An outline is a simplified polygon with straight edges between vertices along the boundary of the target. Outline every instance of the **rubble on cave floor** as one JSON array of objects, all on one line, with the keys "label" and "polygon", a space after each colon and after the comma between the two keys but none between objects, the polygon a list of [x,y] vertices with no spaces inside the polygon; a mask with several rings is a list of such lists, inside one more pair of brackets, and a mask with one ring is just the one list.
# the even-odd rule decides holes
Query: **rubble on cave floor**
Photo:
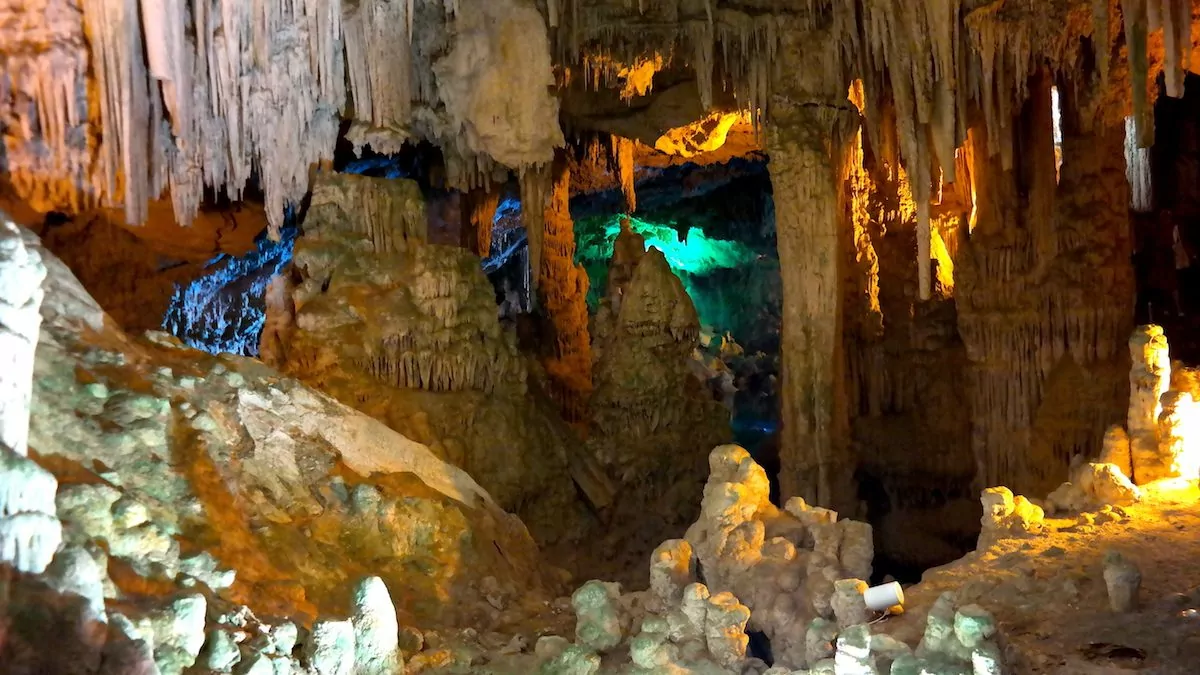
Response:
[{"label": "rubble on cave floor", "polygon": [[[1200,539],[1194,535],[1200,525],[1200,492],[1194,480],[1170,479],[1146,486],[1141,501],[1125,506],[1105,506],[1093,511],[1043,519],[1028,532],[1003,537],[956,562],[926,572],[921,583],[906,589],[906,614],[888,619],[886,631],[901,639],[913,639],[923,632],[925,612],[943,592],[952,592],[961,603],[977,603],[995,613],[1012,673],[1030,674],[1051,673],[1087,675],[1132,670],[1158,674],[1191,673],[1200,656],[1200,634],[1197,630],[1200,607]],[[1137,565],[1142,579],[1137,607],[1126,614],[1111,611],[1104,575],[1105,555],[1114,550]]]}]

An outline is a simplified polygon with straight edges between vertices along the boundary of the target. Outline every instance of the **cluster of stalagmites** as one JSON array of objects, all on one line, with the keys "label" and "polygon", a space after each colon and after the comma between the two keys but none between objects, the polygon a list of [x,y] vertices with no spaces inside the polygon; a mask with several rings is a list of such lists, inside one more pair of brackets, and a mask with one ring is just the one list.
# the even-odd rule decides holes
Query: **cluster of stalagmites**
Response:
[{"label": "cluster of stalagmites", "polygon": [[1137,328],[1129,341],[1131,360],[1129,405],[1126,426],[1115,425],[1107,430],[1099,457],[1091,463],[1076,457],[1071,466],[1069,480],[1046,498],[1047,512],[1092,510],[1108,505],[1125,507],[1142,499],[1142,486],[1162,479],[1179,478],[1196,479],[1200,474],[1200,405],[1194,397],[1197,393],[1188,369],[1179,369],[1179,378],[1173,378],[1168,344],[1161,328],[1152,324]]},{"label": "cluster of stalagmites", "polygon": [[[305,234],[297,241],[293,265],[300,279],[291,294],[292,308],[283,303],[269,304],[267,323],[273,334],[283,334],[282,363],[287,369],[319,377],[322,372],[352,368],[397,387],[433,391],[493,391],[498,388],[515,388],[519,393],[524,386],[524,373],[512,337],[502,330],[496,314],[493,293],[473,254],[463,249],[425,243],[425,208],[416,182],[326,173],[318,182],[305,224]],[[294,318],[278,318],[280,307],[294,312]]]},{"label": "cluster of stalagmites", "polygon": [[[555,636],[541,637],[530,654],[497,654],[491,664],[496,672],[593,675],[599,673],[655,674],[662,673],[785,675],[842,675],[942,673],[1000,674],[1000,653],[993,639],[996,627],[990,614],[976,605],[957,607],[950,593],[941,598],[930,613],[924,638],[915,649],[885,634],[872,632],[863,593],[871,570],[871,527],[863,523],[838,519],[835,513],[792,499],[783,511],[769,504],[767,476],[739,446],[721,446],[712,451],[702,514],[683,539],[666,541],[650,557],[650,590],[623,594],[619,585],[593,580],[579,588],[570,600],[576,616],[574,642]],[[749,631],[761,631],[769,638],[774,662],[771,666],[747,652]]]},{"label": "cluster of stalagmites", "polygon": [[34,360],[41,322],[42,282],[46,275],[46,269],[36,251],[27,249],[20,231],[0,211],[0,565],[7,563],[24,572],[41,572],[48,564],[61,539],[61,527],[57,519],[53,497],[57,484],[56,479],[28,458],[29,414]]},{"label": "cluster of stalagmites", "polygon": [[1067,480],[1040,502],[1016,495],[1004,487],[989,488],[982,492],[983,512],[981,546],[1006,536],[1039,531],[1046,516],[1080,514],[1090,523],[1121,521],[1125,516],[1122,508],[1139,502],[1144,496],[1143,486],[1160,480],[1178,478],[1193,480],[1200,476],[1200,435],[1197,428],[1197,380],[1193,370],[1177,366],[1173,378],[1168,344],[1161,328],[1153,324],[1137,327],[1129,341],[1131,359],[1129,404],[1126,426],[1114,425],[1106,431],[1099,455],[1093,462],[1079,456],[1072,458]]}]

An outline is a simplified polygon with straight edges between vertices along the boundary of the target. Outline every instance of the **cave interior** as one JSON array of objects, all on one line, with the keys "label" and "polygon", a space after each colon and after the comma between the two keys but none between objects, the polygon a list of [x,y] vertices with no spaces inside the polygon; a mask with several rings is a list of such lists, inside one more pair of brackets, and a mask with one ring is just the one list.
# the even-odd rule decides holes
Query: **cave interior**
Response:
[{"label": "cave interior", "polygon": [[1165,0],[0,0],[0,674],[505,675],[765,675],[1194,673],[1200,650],[1200,358],[1200,3]]}]

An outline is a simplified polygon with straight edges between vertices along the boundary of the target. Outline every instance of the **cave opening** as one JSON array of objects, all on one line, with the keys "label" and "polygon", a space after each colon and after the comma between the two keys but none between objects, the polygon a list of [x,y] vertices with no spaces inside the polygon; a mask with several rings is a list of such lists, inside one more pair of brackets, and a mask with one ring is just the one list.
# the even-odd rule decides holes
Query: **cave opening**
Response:
[{"label": "cave opening", "polygon": [[607,292],[609,261],[623,226],[641,236],[645,249],[660,249],[694,305],[700,321],[700,336],[691,356],[691,371],[728,412],[732,435],[766,471],[771,482],[771,499],[779,505],[777,429],[779,421],[778,392],[781,295],[773,200],[767,160],[762,154],[754,153],[722,162],[685,162],[641,171],[636,182],[637,209],[631,214],[625,212],[625,198],[619,189],[585,192],[572,198],[571,211],[575,222],[576,262],[586,270],[589,279],[588,306],[593,315]]}]

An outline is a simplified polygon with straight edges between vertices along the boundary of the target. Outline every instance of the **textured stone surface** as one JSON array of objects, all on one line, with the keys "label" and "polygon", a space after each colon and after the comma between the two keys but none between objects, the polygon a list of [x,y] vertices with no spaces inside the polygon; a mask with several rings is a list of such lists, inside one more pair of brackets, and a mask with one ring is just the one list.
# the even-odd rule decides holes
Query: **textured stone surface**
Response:
[{"label": "textured stone surface", "polygon": [[[428,448],[255,362],[234,357],[216,358],[186,349],[162,335],[136,343],[111,325],[62,264],[51,258],[42,340],[36,367],[32,447],[39,458],[75,483],[59,495],[59,510],[77,526],[78,545],[99,537],[107,540],[110,554],[148,577],[171,582],[180,574],[222,587],[237,566],[229,593],[286,615],[313,616],[322,611],[348,612],[349,586],[368,569],[405,593],[395,600],[403,615],[442,616],[444,597],[460,598],[455,611],[484,622],[495,612],[473,588],[472,580],[493,575],[512,587],[538,587],[544,577],[534,544],[519,521],[499,509],[489,495],[465,473],[439,460]],[[214,566],[181,557],[178,536],[207,542]]]}]

